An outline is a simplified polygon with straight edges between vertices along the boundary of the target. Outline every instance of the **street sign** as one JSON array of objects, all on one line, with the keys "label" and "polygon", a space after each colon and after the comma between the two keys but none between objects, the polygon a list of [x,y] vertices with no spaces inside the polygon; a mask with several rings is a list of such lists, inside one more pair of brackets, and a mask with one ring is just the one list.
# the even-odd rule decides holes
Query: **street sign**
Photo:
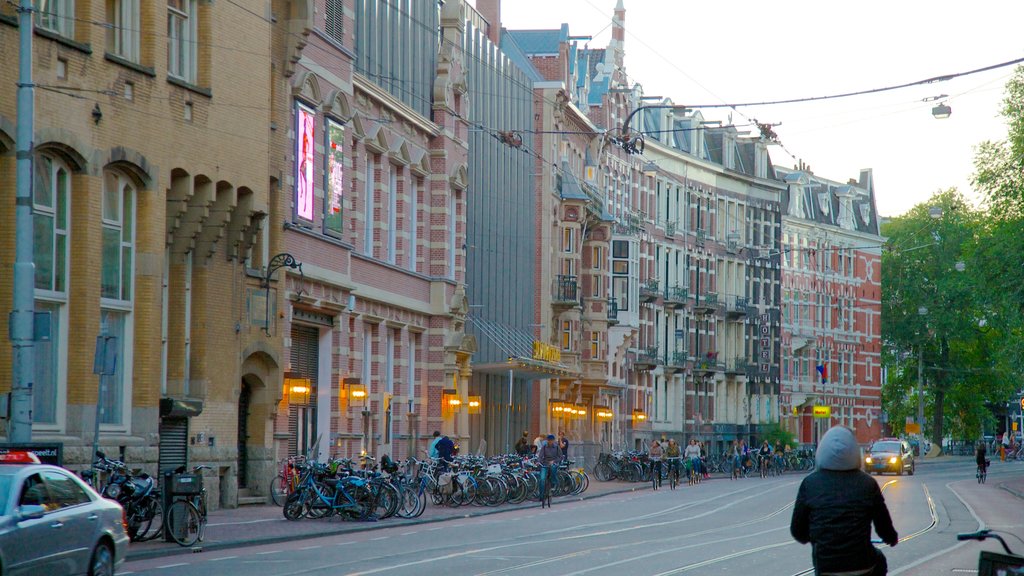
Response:
[{"label": "street sign", "polygon": [[1024,410],[1024,398],[1023,396],[1020,400],[1020,405],[1022,410]]},{"label": "street sign", "polygon": [[819,406],[815,405],[817,406],[813,406],[813,416],[816,418],[831,418],[831,406]]},{"label": "street sign", "polygon": [[1016,432],[1018,429],[1018,423],[1014,421],[1013,423],[1012,421],[1012,430]]},{"label": "street sign", "polygon": [[906,423],[905,428],[906,433],[911,434],[921,434],[921,424],[914,422],[912,423]]}]

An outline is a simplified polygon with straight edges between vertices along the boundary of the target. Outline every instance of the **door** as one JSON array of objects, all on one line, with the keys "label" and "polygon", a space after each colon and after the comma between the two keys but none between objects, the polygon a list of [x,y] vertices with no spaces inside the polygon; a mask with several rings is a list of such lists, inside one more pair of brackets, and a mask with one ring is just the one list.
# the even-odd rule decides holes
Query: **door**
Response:
[{"label": "door", "polygon": [[238,403],[237,472],[238,487],[241,489],[247,487],[248,456],[247,447],[247,442],[248,434],[247,427],[251,396],[251,389],[248,384],[243,381],[241,385],[240,393]]},{"label": "door", "polygon": [[60,540],[60,550],[54,558],[54,564],[60,574],[71,573],[78,574],[87,573],[93,545],[98,540],[101,520],[99,511],[90,506],[92,500],[79,484],[66,473],[48,470],[41,473],[47,486],[53,510],[45,516],[50,532],[50,538]]},{"label": "door", "polygon": [[319,364],[319,328],[301,325],[294,325],[291,330],[292,345],[291,350],[291,369],[298,377],[309,380],[309,388],[302,403],[292,403],[289,408],[289,425],[291,437],[289,455],[316,455],[309,453],[317,438],[316,419],[316,405]]},{"label": "door", "polygon": [[159,431],[159,469],[160,475],[158,480],[162,481],[163,473],[174,470],[181,466],[187,466],[188,446],[188,435],[189,427],[187,418],[163,417],[160,422]]},{"label": "door", "polygon": [[[52,520],[47,513],[41,518],[25,520],[18,523],[15,529],[16,539],[24,545],[10,547],[5,553],[8,565],[4,567],[4,574],[9,573],[13,576],[48,573],[53,574],[58,573],[55,558],[61,546],[60,539],[53,534],[54,530],[49,526]],[[17,493],[20,497],[16,506],[42,506],[48,510],[52,509],[52,500],[39,474],[33,474],[25,478]]]}]

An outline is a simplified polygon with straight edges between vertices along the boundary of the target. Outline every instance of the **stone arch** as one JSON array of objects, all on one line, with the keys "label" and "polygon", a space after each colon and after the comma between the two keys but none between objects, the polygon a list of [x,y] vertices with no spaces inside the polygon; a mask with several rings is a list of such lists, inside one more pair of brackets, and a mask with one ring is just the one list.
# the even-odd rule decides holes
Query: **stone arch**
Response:
[{"label": "stone arch", "polygon": [[113,147],[98,163],[105,169],[113,168],[119,170],[132,179],[140,190],[152,189],[154,179],[151,165],[144,155],[132,149],[121,146]]},{"label": "stone arch", "polygon": [[49,153],[58,156],[67,163],[74,172],[84,172],[89,168],[88,155],[88,149],[74,133],[64,129],[56,128],[46,128],[39,131],[36,136],[35,152],[40,153]]},{"label": "stone arch", "polygon": [[320,105],[322,98],[319,83],[319,79],[316,74],[306,71],[296,76],[292,83],[292,95],[295,97],[300,97],[306,100],[313,105]]},{"label": "stone arch", "polygon": [[348,97],[343,91],[336,89],[329,93],[322,106],[324,113],[334,116],[345,122],[349,122],[353,117],[353,115]]},{"label": "stone arch", "polygon": [[454,190],[460,191],[464,191],[468,189],[469,185],[468,169],[465,164],[460,164],[454,169],[449,178],[450,184]]},{"label": "stone arch", "polygon": [[239,454],[239,467],[245,467],[245,478],[239,477],[239,485],[247,487],[260,495],[268,495],[266,479],[274,477],[274,464],[276,460],[272,435],[273,426],[280,389],[280,368],[277,361],[277,355],[261,341],[248,347],[244,353],[235,395],[235,401],[246,399],[247,411],[241,412],[244,408],[239,401],[239,419],[237,446],[245,448],[246,454]]},{"label": "stone arch", "polygon": [[4,116],[0,115],[0,153],[4,153],[15,149],[16,145],[15,137],[16,133],[16,127],[11,121]]}]

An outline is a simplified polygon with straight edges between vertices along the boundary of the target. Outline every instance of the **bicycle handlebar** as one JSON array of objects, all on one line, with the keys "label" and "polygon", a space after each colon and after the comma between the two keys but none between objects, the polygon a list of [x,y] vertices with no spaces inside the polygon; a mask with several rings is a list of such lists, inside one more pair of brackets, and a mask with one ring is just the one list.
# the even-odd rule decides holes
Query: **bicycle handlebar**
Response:
[{"label": "bicycle handlebar", "polygon": [[1012,555],[1014,554],[1003,539],[1003,538],[989,529],[982,529],[975,532],[969,533],[961,533],[957,534],[957,540],[959,541],[974,540],[983,541],[988,538],[992,538],[999,541],[1007,554]]}]

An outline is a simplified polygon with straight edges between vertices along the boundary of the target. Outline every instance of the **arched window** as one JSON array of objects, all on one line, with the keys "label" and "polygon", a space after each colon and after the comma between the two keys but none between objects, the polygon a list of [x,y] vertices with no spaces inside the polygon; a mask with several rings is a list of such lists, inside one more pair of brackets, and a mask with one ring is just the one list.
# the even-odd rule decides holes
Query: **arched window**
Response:
[{"label": "arched window", "polygon": [[134,260],[136,187],[133,181],[120,172],[109,170],[104,173],[104,186],[102,204],[101,334],[117,338],[107,343],[115,346],[117,357],[115,374],[107,378],[102,388],[101,403],[103,410],[101,424],[117,427],[127,426],[126,407],[130,405],[130,388],[128,384],[131,380],[133,328],[132,323]]},{"label": "arched window", "polygon": [[66,338],[67,322],[69,211],[71,171],[67,165],[56,157],[42,154],[36,158],[33,192],[33,254],[35,265],[35,311],[49,314],[50,340],[35,343],[35,381],[33,385],[33,422],[41,428],[59,428],[63,422],[64,392],[66,385]]}]

